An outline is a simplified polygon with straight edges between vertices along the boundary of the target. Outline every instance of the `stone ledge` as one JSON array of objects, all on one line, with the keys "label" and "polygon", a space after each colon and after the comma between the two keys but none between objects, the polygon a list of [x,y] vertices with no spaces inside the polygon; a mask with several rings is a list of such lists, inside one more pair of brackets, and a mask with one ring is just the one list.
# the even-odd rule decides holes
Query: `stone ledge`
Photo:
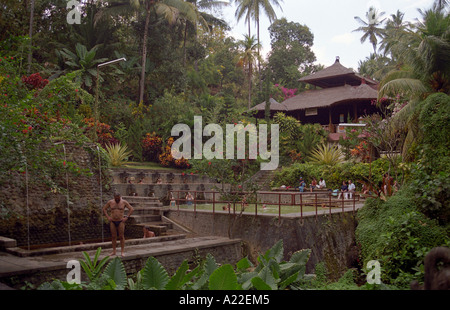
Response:
[{"label": "stone ledge", "polygon": [[8,238],[6,237],[0,236],[0,249],[3,250],[3,249],[17,247],[17,243],[15,239]]}]

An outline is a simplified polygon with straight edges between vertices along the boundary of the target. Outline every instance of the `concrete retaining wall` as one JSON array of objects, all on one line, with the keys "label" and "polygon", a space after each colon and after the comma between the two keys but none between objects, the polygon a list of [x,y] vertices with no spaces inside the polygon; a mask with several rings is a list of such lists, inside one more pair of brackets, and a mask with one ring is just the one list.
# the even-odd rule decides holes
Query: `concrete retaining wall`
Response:
[{"label": "concrete retaining wall", "polygon": [[281,239],[284,241],[285,259],[289,259],[292,253],[301,249],[312,249],[311,257],[307,265],[307,272],[312,272],[316,263],[324,262],[332,277],[336,279],[353,263],[354,243],[354,238],[356,223],[352,212],[340,213],[329,215],[307,216],[302,219],[293,217],[282,217],[280,222],[276,216],[260,215],[230,215],[226,212],[216,212],[213,216],[212,212],[185,210],[168,212],[167,217],[190,229],[199,234],[221,236],[242,239],[246,246],[246,254],[254,263],[259,254],[263,253]]}]

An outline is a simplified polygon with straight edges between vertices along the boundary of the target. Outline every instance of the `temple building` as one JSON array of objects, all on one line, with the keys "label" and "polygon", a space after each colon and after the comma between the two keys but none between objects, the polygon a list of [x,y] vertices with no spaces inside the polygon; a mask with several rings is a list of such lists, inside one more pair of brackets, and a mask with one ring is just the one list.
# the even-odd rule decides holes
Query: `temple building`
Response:
[{"label": "temple building", "polygon": [[[330,141],[337,141],[341,133],[346,132],[343,127],[338,124],[351,123],[357,123],[359,118],[379,111],[372,103],[378,97],[378,82],[359,75],[352,70],[343,66],[337,57],[333,65],[311,75],[301,78],[299,82],[310,84],[311,88],[281,103],[271,100],[271,116],[277,112],[282,112],[297,119],[302,123],[319,123],[330,133]],[[257,111],[256,118],[264,118],[265,106],[265,101],[251,109]]]}]

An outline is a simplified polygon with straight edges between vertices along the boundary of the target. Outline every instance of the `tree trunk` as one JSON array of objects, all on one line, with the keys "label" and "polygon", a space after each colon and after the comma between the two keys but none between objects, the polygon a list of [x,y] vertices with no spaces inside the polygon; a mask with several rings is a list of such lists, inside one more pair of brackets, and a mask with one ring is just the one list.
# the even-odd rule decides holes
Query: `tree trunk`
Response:
[{"label": "tree trunk", "polygon": [[258,76],[259,80],[260,90],[262,93],[262,87],[261,72],[260,55],[260,28],[259,17],[257,17],[257,27],[258,51]]},{"label": "tree trunk", "polygon": [[29,47],[28,60],[28,64],[27,73],[30,74],[31,72],[32,53],[32,43],[33,27],[34,9],[35,4],[35,0],[31,0],[30,5],[30,15],[29,34],[30,42]]},{"label": "tree trunk", "polygon": [[249,86],[248,103],[248,109],[252,108],[251,107],[251,99],[252,83],[252,64],[250,60],[249,62],[249,69],[248,78]]},{"label": "tree trunk", "polygon": [[148,30],[150,19],[150,4],[147,4],[147,9],[145,25],[144,33],[143,37],[142,58],[142,64],[140,80],[139,95],[139,103],[142,103],[144,98],[145,82],[146,59],[147,51],[147,46]]},{"label": "tree trunk", "polygon": [[183,46],[183,67],[187,66],[186,65],[187,58],[186,51],[187,32],[187,20],[185,23],[184,35]]}]

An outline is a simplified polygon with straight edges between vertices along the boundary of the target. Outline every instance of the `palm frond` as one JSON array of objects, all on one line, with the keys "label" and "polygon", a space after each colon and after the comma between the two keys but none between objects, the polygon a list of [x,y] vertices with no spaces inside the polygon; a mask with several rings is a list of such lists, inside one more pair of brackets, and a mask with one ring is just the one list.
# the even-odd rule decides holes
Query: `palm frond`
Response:
[{"label": "palm frond", "polygon": [[410,95],[408,96],[412,97],[416,97],[428,91],[428,89],[421,80],[413,78],[398,78],[387,82],[380,88],[378,96],[379,98],[388,97],[394,97],[398,94]]}]

